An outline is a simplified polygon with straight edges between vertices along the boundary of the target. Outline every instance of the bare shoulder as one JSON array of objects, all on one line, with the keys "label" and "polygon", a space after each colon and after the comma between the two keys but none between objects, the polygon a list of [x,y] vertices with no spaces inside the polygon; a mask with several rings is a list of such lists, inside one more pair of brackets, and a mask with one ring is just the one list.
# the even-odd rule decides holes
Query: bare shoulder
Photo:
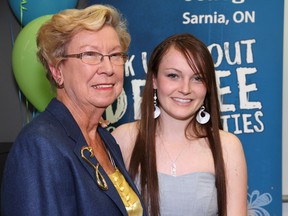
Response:
[{"label": "bare shoulder", "polygon": [[124,142],[131,143],[131,142],[135,142],[136,137],[138,133],[138,122],[135,121],[135,122],[126,123],[119,126],[112,132],[112,134],[116,140],[120,144]]},{"label": "bare shoulder", "polygon": [[228,176],[228,181],[231,176],[241,176],[245,178],[247,174],[246,165],[246,161],[244,152],[242,144],[239,138],[235,135],[231,133],[223,131],[220,131],[220,135],[222,147],[223,155],[224,160]]},{"label": "bare shoulder", "polygon": [[133,150],[138,132],[138,122],[136,121],[134,122],[126,123],[119,126],[112,132],[112,136],[114,137],[116,141],[119,145],[126,165],[127,168],[128,163],[129,165],[131,155]]},{"label": "bare shoulder", "polygon": [[247,214],[247,170],[245,157],[241,141],[237,136],[231,133],[223,131],[220,131],[220,135],[223,153],[223,156],[226,169],[227,185],[228,206],[227,204],[228,215],[242,216]]},{"label": "bare shoulder", "polygon": [[239,138],[235,135],[229,132],[228,132],[221,130],[220,131],[220,137],[222,145],[223,150],[228,152],[231,153],[235,152],[236,154],[238,151],[242,152],[243,150],[242,144]]}]

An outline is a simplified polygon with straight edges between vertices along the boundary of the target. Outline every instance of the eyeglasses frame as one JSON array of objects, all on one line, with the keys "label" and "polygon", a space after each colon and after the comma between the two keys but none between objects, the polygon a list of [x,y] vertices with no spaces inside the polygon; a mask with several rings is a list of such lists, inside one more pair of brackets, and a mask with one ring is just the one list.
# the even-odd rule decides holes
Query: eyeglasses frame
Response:
[{"label": "eyeglasses frame", "polygon": [[[108,57],[110,62],[114,65],[116,65],[111,61],[111,57],[116,55],[121,54],[121,56],[123,59],[123,64],[120,65],[116,64],[118,66],[124,65],[128,58],[128,54],[124,52],[118,52],[110,54],[107,54],[105,55],[101,53],[93,51],[86,51],[81,53],[75,54],[68,54],[63,56],[63,58],[76,58],[80,59],[83,63],[91,65],[96,65],[101,63],[101,61],[102,63],[105,56],[107,56]],[[94,53],[99,55],[100,57],[101,55],[100,61],[99,63],[91,64],[92,63],[87,63],[83,61],[83,56],[88,53]]]}]

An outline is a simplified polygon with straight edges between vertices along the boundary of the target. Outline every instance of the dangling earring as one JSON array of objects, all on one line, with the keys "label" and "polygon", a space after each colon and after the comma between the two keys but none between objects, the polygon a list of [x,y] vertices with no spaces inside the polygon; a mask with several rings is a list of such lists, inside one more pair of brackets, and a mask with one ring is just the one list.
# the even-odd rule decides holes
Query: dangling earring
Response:
[{"label": "dangling earring", "polygon": [[155,89],[154,94],[154,98],[153,96],[154,102],[154,119],[158,118],[161,112],[158,106],[157,105],[157,94]]},{"label": "dangling earring", "polygon": [[210,114],[208,112],[204,111],[206,109],[204,108],[206,107],[202,106],[199,111],[196,117],[197,122],[201,124],[206,124],[210,119]]}]

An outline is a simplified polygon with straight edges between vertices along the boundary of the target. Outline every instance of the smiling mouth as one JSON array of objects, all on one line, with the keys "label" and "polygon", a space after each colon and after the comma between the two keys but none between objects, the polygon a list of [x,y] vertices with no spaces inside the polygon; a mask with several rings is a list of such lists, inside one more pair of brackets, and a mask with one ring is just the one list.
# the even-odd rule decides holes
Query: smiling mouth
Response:
[{"label": "smiling mouth", "polygon": [[181,103],[189,103],[193,100],[189,99],[177,98],[173,98],[173,100],[174,100]]},{"label": "smiling mouth", "polygon": [[111,84],[104,84],[100,85],[93,85],[92,87],[96,89],[104,89],[111,88],[114,86]]}]

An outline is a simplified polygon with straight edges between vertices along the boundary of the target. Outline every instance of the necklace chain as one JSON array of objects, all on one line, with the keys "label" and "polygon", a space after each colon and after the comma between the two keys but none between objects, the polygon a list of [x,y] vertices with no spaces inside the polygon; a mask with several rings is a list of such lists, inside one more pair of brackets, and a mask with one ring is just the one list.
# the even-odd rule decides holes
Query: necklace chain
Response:
[{"label": "necklace chain", "polygon": [[102,144],[107,154],[110,161],[114,168],[116,168],[116,165],[114,160],[112,156],[111,155],[110,151],[108,150],[101,137],[99,133],[98,134],[97,138],[96,136],[97,142],[98,142]]},{"label": "necklace chain", "polygon": [[111,163],[115,169],[117,168],[114,160],[112,156],[111,155],[110,151],[108,150],[106,146],[105,147],[105,148],[109,157]]},{"label": "necklace chain", "polygon": [[176,163],[180,156],[184,151],[188,145],[184,145],[184,146],[180,152],[178,154],[174,160],[172,158],[165,147],[163,140],[161,138],[161,142],[163,146],[163,147],[169,158],[171,163],[170,167],[170,171],[171,175],[175,177],[177,173],[177,167]]}]

